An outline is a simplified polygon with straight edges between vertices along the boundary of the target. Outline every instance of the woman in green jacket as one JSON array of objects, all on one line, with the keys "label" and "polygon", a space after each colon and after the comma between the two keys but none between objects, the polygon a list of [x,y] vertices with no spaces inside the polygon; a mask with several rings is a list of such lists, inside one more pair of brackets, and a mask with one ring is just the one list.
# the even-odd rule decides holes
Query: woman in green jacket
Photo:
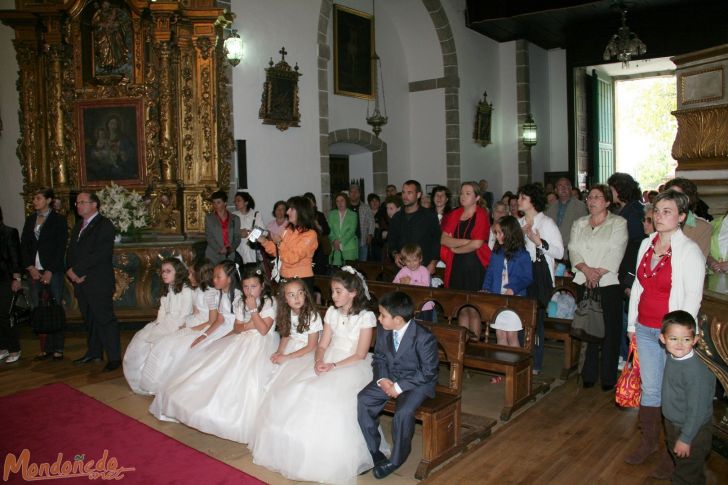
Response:
[{"label": "woman in green jacket", "polygon": [[332,264],[339,266],[348,260],[356,260],[358,257],[358,239],[356,234],[358,225],[358,215],[348,208],[349,203],[348,196],[343,192],[336,195],[335,200],[335,204],[336,208],[331,210],[328,215],[328,222],[331,230],[329,237],[332,247],[332,251],[328,261]]}]

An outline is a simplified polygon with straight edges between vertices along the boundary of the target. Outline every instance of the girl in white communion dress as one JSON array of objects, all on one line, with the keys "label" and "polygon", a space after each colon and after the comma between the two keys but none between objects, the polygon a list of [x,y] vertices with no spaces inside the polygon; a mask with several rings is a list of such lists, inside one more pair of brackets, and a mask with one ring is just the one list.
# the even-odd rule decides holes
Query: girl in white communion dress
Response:
[{"label": "girl in white communion dress", "polygon": [[[206,258],[192,264],[189,273],[190,284],[195,287],[193,313],[187,316],[178,330],[162,338],[153,348],[143,369],[139,386],[144,392],[153,395],[176,370],[178,365],[185,366],[194,361],[195,355],[203,348],[229,333],[233,329],[234,315],[228,298],[221,298],[221,291],[227,294],[230,289],[225,287],[226,276],[222,267],[218,270],[218,284],[220,288],[215,287],[213,281],[215,266]],[[230,309],[226,312],[220,312],[217,306],[224,306],[227,302]],[[242,293],[235,288],[233,299],[240,299]]]},{"label": "girl in white communion dress", "polygon": [[323,330],[322,320],[304,282],[299,279],[293,278],[280,285],[277,306],[276,326],[281,338],[278,349],[270,358],[276,367],[266,389],[257,419],[253,440],[248,446],[255,452],[267,456],[274,456],[280,443],[276,441],[276,435],[282,431],[278,427],[286,424],[279,420],[279,402],[288,390],[289,386],[297,380],[301,374],[309,374],[314,367],[314,352],[318,344],[319,332]]},{"label": "girl in white communion dress", "polygon": [[[176,420],[204,432],[242,443],[248,443],[253,430],[265,386],[269,381],[274,365],[270,358],[278,346],[279,336],[272,330],[275,314],[275,304],[271,296],[271,290],[261,270],[254,264],[244,265],[242,277],[244,298],[235,309],[235,324],[230,334],[209,345],[196,356],[192,365],[176,372],[159,392],[149,410],[160,419]],[[235,263],[223,262],[223,266],[232,265],[235,272]]]},{"label": "girl in white communion dress", "polygon": [[324,329],[313,360],[307,359],[309,366],[289,376],[279,376],[287,382],[286,387],[274,381],[266,400],[271,405],[262,407],[253,450],[254,463],[270,468],[293,480],[339,483],[355,482],[358,474],[373,467],[373,463],[357,421],[357,393],[372,380],[373,374],[369,350],[376,319],[374,313],[368,310],[368,293],[362,277],[349,266],[332,277],[332,298],[335,305],[328,309],[324,318]]},{"label": "girl in white communion dress", "polygon": [[154,347],[163,337],[176,331],[187,316],[192,314],[193,304],[193,291],[186,283],[188,276],[188,272],[184,264],[180,259],[172,258],[165,258],[161,265],[161,277],[163,286],[166,290],[166,294],[161,297],[157,318],[148,324],[134,335],[126,350],[123,360],[123,371],[128,384],[135,393],[146,394],[140,386],[141,377],[148,358]]}]

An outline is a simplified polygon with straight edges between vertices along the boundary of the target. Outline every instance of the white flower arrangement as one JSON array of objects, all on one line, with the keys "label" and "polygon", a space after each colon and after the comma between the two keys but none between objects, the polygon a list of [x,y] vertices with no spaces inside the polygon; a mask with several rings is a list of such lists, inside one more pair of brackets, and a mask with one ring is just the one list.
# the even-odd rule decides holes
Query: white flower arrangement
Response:
[{"label": "white flower arrangement", "polygon": [[99,198],[101,203],[100,213],[104,216],[110,219],[118,231],[122,234],[136,233],[148,226],[148,214],[146,205],[140,194],[136,192],[128,190],[112,182],[110,185],[97,192]]}]

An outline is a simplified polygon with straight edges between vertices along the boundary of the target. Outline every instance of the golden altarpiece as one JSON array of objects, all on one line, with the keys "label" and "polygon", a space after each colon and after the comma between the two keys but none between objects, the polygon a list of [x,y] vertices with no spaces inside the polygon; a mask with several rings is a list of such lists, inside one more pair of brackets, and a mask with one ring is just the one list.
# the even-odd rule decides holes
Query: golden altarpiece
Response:
[{"label": "golden altarpiece", "polygon": [[115,267],[117,278],[116,305],[120,318],[132,319],[153,316],[159,254],[181,253],[190,259],[194,242],[203,234],[205,214],[212,209],[207,197],[219,187],[228,188],[230,180],[230,160],[234,147],[230,126],[231,116],[227,90],[226,65],[221,39],[226,22],[224,10],[215,6],[214,0],[16,0],[16,9],[0,11],[0,20],[15,30],[14,44],[19,67],[18,78],[20,133],[16,152],[23,171],[23,193],[30,209],[30,194],[38,187],[53,187],[62,204],[60,209],[73,223],[72,195],[82,189],[98,189],[113,182],[140,193],[149,205],[151,224],[143,243],[116,246]]}]

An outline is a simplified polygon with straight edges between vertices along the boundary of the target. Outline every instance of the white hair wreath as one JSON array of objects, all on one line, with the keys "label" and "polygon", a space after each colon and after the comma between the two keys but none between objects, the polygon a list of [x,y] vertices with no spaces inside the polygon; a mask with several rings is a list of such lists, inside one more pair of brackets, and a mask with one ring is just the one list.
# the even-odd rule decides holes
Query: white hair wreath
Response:
[{"label": "white hair wreath", "polygon": [[371,298],[366,281],[363,275],[358,271],[350,265],[348,265],[341,267],[341,271],[342,270],[356,276],[360,279],[364,292],[367,301],[371,301]]}]

